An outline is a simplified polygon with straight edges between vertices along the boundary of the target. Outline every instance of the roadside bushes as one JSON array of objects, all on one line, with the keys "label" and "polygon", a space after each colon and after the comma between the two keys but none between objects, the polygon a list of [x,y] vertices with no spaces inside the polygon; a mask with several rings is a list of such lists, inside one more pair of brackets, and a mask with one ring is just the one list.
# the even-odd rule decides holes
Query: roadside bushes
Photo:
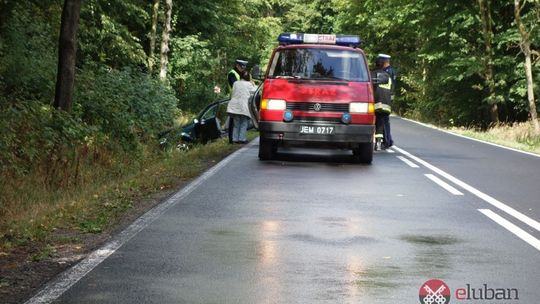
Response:
[{"label": "roadside bushes", "polygon": [[158,81],[151,78],[139,71],[129,68],[119,71],[99,67],[83,71],[77,80],[75,114],[98,135],[108,139],[107,144],[111,147],[118,145],[125,151],[136,151],[141,143],[149,143],[159,132],[171,127],[179,110],[176,107],[177,102],[172,90]]},{"label": "roadside bushes", "polygon": [[77,83],[75,101],[72,114],[54,109],[46,100],[21,100],[4,98],[0,99],[0,179],[11,180],[28,176],[36,176],[52,185],[57,185],[59,180],[77,181],[80,162],[86,158],[88,163],[98,162],[101,156],[107,155],[114,158],[114,154],[130,155],[131,159],[137,158],[144,146],[151,150],[158,146],[157,134],[173,125],[177,110],[176,106],[177,102],[172,90],[142,73],[133,69],[126,69],[119,71],[93,66],[79,72]]},{"label": "roadside bushes", "polygon": [[6,177],[6,181],[13,178],[29,174],[48,157],[54,146],[61,143],[65,145],[74,145],[81,139],[82,131],[69,115],[59,113],[50,106],[37,101],[12,102],[2,101],[0,113],[0,165],[2,169],[2,177]]},{"label": "roadside bushes", "polygon": [[0,96],[0,194],[0,229],[16,217],[40,212],[45,205],[53,206],[70,189],[83,189],[97,185],[108,179],[121,175],[149,159],[160,155],[157,133],[173,126],[177,111],[177,101],[172,90],[160,82],[152,79],[136,69],[110,70],[96,66],[89,66],[78,72],[73,112],[69,113],[55,109],[47,100],[9,98]]},{"label": "roadside bushes", "polygon": [[[155,157],[158,145],[157,134],[173,126],[177,111],[177,100],[172,89],[141,71],[141,61],[114,60],[116,69],[111,68],[102,63],[93,62],[83,41],[79,45],[75,90],[72,112],[68,113],[57,110],[52,106],[56,79],[58,34],[60,25],[61,1],[24,1],[4,3],[0,0],[1,13],[0,32],[0,229],[6,220],[11,220],[26,213],[32,218],[38,205],[53,205],[63,193],[65,187],[80,187],[99,182],[100,176],[119,176],[131,166],[136,166],[148,157]],[[94,28],[86,28],[89,32]]]}]

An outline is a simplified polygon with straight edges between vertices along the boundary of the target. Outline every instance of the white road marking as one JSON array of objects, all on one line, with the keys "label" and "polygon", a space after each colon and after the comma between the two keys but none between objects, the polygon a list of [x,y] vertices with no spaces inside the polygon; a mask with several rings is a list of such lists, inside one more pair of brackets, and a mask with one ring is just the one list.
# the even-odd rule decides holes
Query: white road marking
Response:
[{"label": "white road marking", "polygon": [[419,166],[408,159],[402,156],[397,156],[397,158],[401,160],[408,165],[413,168],[419,168]]},{"label": "white road marking", "polygon": [[394,153],[396,152],[391,149],[386,149],[386,152],[389,153]]},{"label": "white road marking", "polygon": [[111,241],[88,255],[85,259],[63,272],[24,304],[45,303],[50,303],[55,300],[106,259],[138,233],[148,226],[159,217],[166,212],[166,210],[180,202],[195,189],[215,174],[240,154],[259,141],[255,140],[249,144],[230,155],[177,192],[166,201],[158,205],[140,217],[128,227],[120,233]]},{"label": "white road marking", "polygon": [[419,158],[400,148],[394,146],[394,149],[410,158],[434,172],[450,181],[495,207],[505,212],[528,225],[539,231],[540,231],[540,223],[533,219],[520,212],[471,186],[440,169]]},{"label": "white road marking", "polygon": [[432,125],[405,118],[401,117],[398,118],[429,128],[443,132],[452,135],[462,138],[467,139],[478,142],[493,146],[520,153],[525,154],[536,157],[540,157],[540,155],[538,154],[520,150],[513,148],[497,144],[474,138],[468,136],[455,133],[437,127]]},{"label": "white road marking", "polygon": [[496,213],[489,209],[477,209],[482,213],[515,235],[535,248],[540,251],[540,240],[539,240],[533,236],[517,226]]},{"label": "white road marking", "polygon": [[463,193],[459,191],[455,188],[450,185],[437,177],[431,174],[424,174],[425,176],[443,188],[454,195],[463,195]]}]

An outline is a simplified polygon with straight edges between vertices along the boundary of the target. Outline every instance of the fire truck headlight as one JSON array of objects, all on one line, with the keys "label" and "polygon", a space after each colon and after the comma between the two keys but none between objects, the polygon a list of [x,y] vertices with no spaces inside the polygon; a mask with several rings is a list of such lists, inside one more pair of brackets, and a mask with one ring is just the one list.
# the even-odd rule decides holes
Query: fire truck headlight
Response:
[{"label": "fire truck headlight", "polygon": [[270,110],[285,110],[286,108],[286,104],[285,100],[275,99],[263,99],[261,102],[261,109]]},{"label": "fire truck headlight", "polygon": [[349,112],[352,113],[368,113],[368,109],[369,109],[368,103],[362,103],[354,102],[349,104]]}]

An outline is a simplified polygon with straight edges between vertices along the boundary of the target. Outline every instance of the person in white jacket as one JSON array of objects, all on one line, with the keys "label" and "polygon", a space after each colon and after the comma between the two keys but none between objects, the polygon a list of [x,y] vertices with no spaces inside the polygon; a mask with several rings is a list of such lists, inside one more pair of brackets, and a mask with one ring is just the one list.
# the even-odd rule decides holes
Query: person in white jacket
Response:
[{"label": "person in white jacket", "polygon": [[242,78],[234,83],[232,88],[231,99],[228,104],[227,111],[233,119],[232,143],[247,143],[246,136],[248,124],[251,117],[249,109],[249,101],[250,93],[256,90],[255,85],[250,80],[250,76],[248,71],[243,71],[240,76]]}]

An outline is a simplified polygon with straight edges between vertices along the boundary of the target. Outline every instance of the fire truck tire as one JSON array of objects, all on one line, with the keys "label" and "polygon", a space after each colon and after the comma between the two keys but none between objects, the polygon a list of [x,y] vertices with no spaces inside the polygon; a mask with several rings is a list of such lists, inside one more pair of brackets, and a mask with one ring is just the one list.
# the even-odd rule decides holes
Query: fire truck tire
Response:
[{"label": "fire truck tire", "polygon": [[270,160],[273,158],[275,151],[276,150],[272,141],[272,140],[260,138],[259,149],[259,159],[262,160]]},{"label": "fire truck tire", "polygon": [[353,149],[353,154],[355,162],[360,163],[367,164],[371,164],[373,159],[373,143],[360,143],[358,147]]}]

